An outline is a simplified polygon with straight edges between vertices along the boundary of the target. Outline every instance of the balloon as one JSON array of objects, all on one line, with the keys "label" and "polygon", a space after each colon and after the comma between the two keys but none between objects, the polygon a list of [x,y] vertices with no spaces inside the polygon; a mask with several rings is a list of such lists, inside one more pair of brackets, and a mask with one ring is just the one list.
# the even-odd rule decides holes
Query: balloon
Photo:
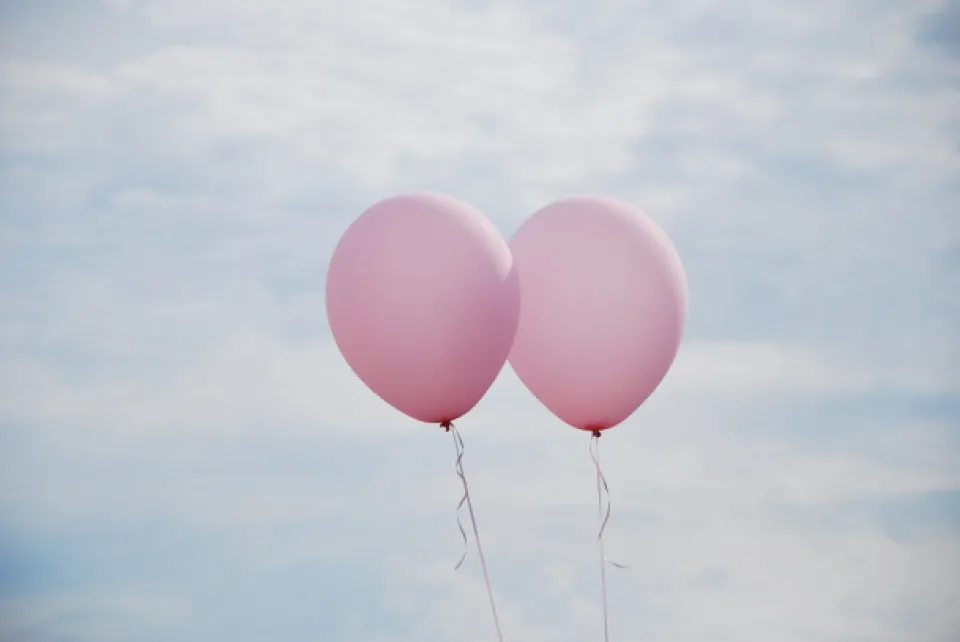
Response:
[{"label": "balloon", "polygon": [[524,223],[510,243],[519,277],[522,303],[519,326],[509,361],[520,379],[544,405],[566,423],[583,430],[600,431],[617,425],[631,415],[654,391],[668,371],[678,351],[687,312],[687,288],[682,263],[668,237],[657,224],[632,205],[612,198],[569,198],[545,206]]},{"label": "balloon", "polygon": [[478,211],[453,197],[434,193],[397,195],[372,205],[345,232],[333,254],[327,279],[326,300],[329,323],[338,348],[357,376],[382,399],[410,417],[429,423],[446,423],[461,417],[478,403],[504,366],[514,338],[519,316],[519,286],[509,247],[493,225]]}]

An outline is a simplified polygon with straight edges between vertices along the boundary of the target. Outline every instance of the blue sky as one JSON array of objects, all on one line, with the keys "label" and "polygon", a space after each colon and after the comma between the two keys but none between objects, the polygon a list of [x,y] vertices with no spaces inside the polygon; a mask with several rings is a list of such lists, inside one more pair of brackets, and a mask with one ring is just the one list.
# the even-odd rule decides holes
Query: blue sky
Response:
[{"label": "blue sky", "polygon": [[[609,555],[632,568],[610,574],[612,639],[622,641],[949,642],[960,632],[960,338],[953,326],[960,311],[960,22],[956,2],[844,1],[503,1],[115,0],[0,4],[0,636],[20,642],[300,642],[476,642],[494,639],[476,557],[454,574],[461,547],[453,510],[459,497],[449,437],[395,413],[357,382],[333,346],[322,305],[326,265],[340,233],[367,205],[410,188],[449,191],[482,209],[508,238],[532,211],[559,197],[585,193],[611,194],[639,204],[670,233],[687,267],[691,299],[688,333],[674,369],[650,402],[602,442],[615,511],[607,533]],[[470,477],[507,641],[531,642],[601,639],[592,476],[586,436],[562,425],[528,395],[508,367],[483,402],[461,422]]]}]

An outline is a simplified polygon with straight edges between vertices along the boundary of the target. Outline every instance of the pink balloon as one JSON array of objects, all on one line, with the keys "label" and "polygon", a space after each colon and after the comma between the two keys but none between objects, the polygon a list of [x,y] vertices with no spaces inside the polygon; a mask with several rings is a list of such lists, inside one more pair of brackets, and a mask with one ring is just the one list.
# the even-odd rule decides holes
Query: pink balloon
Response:
[{"label": "pink balloon", "polygon": [[553,203],[535,213],[509,242],[519,276],[522,306],[519,326],[509,361],[521,380],[547,408],[571,426],[588,431],[609,429],[625,420],[652,394],[670,368],[680,345],[687,308],[687,287],[681,260],[662,228],[632,205],[610,198],[570,198]]},{"label": "pink balloon", "polygon": [[450,196],[429,193],[393,196],[370,207],[348,228],[336,248],[329,267],[326,294],[328,318],[337,346],[358,377],[385,401],[411,417],[431,424],[453,421],[472,409],[488,390],[505,363],[513,341],[519,317],[519,286],[508,245],[488,219],[470,206]]}]

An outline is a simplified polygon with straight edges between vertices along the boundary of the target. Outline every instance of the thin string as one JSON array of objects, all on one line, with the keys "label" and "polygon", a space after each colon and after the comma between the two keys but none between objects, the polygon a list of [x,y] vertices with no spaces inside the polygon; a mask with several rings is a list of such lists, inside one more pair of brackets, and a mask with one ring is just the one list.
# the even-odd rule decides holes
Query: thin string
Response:
[{"label": "thin string", "polygon": [[465,478],[463,473],[462,458],[464,453],[462,439],[458,439],[458,433],[453,431],[454,440],[456,451],[456,460],[455,465],[458,477],[462,480],[464,488],[464,494],[457,505],[456,513],[457,523],[463,542],[463,551],[461,556],[454,569],[456,572],[460,569],[464,562],[467,556],[469,546],[467,534],[462,522],[461,515],[461,511],[464,505],[468,500],[469,496],[467,490]]},{"label": "thin string", "polygon": [[[482,547],[477,523],[462,462],[464,453],[464,442],[456,426],[451,422],[447,422],[441,425],[452,434],[456,452],[456,473],[462,483],[464,494],[457,507],[457,516],[458,526],[464,539],[465,547],[467,542],[467,537],[460,518],[460,509],[466,504],[470,518],[488,595],[497,635],[499,642],[504,642],[488,570]],[[460,568],[464,561],[467,552],[466,547],[463,554],[455,569]]]},{"label": "thin string", "polygon": [[[600,558],[603,616],[604,628],[604,642],[609,642],[609,627],[606,570],[607,563],[622,569],[628,568],[621,564],[608,560],[605,555],[603,535],[611,514],[611,504],[609,488],[601,467],[600,458],[599,440],[601,436],[601,431],[593,431],[590,443],[590,453],[596,470],[598,505],[598,513],[601,523],[598,535]],[[606,497],[606,506],[604,510],[604,497]]]}]

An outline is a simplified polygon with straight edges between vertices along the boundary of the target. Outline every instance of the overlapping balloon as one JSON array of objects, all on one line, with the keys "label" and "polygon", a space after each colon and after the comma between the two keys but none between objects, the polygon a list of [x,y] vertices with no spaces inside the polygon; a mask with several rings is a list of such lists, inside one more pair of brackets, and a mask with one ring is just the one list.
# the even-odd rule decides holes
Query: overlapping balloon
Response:
[{"label": "overlapping balloon", "polygon": [[507,359],[515,338],[520,308],[519,283],[508,246],[491,223],[475,209],[451,196],[424,193],[398,196],[374,204],[349,227],[336,248],[329,267],[326,296],[328,319],[337,345],[354,372],[374,392],[401,412],[426,423],[449,424],[473,408],[489,389]]},{"label": "overlapping balloon", "polygon": [[430,192],[393,196],[370,207],[344,234],[330,262],[326,296],[329,322],[338,347],[357,376],[380,397],[400,411],[419,421],[447,425],[472,409],[485,394],[508,359],[522,382],[550,411],[575,428],[595,433],[622,423],[652,394],[668,371],[678,351],[686,316],[687,292],[683,266],[670,240],[658,225],[633,205],[611,198],[574,198],[557,201],[533,214],[508,245],[482,213],[453,197]]}]

